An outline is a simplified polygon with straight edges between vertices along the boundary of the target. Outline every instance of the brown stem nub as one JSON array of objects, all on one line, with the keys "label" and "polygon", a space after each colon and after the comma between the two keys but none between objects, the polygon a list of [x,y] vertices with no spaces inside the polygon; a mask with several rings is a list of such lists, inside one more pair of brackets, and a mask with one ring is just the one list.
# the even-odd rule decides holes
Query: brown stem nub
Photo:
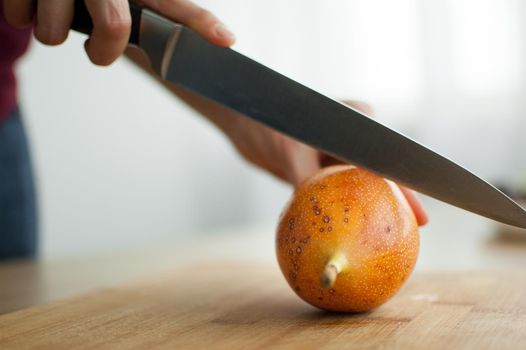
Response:
[{"label": "brown stem nub", "polygon": [[323,272],[321,277],[320,282],[323,288],[332,288],[336,280],[338,273],[338,269],[334,264],[330,263],[328,264],[327,264]]}]

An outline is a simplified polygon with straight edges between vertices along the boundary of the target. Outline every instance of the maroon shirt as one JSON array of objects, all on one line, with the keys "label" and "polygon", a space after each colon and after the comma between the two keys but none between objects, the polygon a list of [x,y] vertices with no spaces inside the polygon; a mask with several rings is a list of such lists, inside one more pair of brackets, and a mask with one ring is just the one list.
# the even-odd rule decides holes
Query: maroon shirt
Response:
[{"label": "maroon shirt", "polygon": [[0,122],[2,122],[15,107],[16,103],[16,81],[13,69],[15,61],[26,52],[29,42],[31,34],[31,28],[25,29],[16,29],[7,24],[4,17],[3,8],[3,0],[0,0]]}]

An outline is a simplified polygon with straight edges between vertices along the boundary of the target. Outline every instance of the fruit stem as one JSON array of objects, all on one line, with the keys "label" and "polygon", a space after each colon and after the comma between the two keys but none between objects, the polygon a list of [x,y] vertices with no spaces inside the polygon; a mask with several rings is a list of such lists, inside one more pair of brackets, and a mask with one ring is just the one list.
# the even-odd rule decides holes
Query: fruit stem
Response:
[{"label": "fruit stem", "polygon": [[336,253],[330,258],[326,264],[323,272],[320,279],[320,282],[323,288],[332,288],[336,281],[338,275],[348,263],[346,257],[341,253]]}]

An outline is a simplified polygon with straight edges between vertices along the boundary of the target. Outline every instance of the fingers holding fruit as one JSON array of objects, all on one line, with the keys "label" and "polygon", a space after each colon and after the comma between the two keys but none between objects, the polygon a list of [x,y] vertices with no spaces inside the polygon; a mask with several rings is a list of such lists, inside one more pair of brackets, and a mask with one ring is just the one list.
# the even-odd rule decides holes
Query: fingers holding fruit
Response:
[{"label": "fingers holding fruit", "polygon": [[[311,147],[273,130],[248,118],[236,116],[224,124],[223,128],[240,153],[250,162],[268,171],[277,177],[291,184],[296,187],[300,186],[303,182],[317,172],[320,168],[336,164],[342,164],[342,162]],[[427,216],[422,205],[409,189],[401,188],[415,214],[419,225],[424,225],[427,221]],[[374,113],[368,104],[357,101],[346,101],[349,105],[370,115]]]},{"label": "fingers holding fruit", "polygon": [[[421,202],[416,195],[411,189],[401,186],[400,188],[410,206],[414,212],[418,225],[421,226],[425,225],[428,221],[428,216]],[[374,109],[368,104],[364,102],[360,101],[346,100],[344,103],[370,117],[374,117]],[[323,167],[339,164],[343,163],[342,162],[326,154],[320,152],[320,165]]]}]

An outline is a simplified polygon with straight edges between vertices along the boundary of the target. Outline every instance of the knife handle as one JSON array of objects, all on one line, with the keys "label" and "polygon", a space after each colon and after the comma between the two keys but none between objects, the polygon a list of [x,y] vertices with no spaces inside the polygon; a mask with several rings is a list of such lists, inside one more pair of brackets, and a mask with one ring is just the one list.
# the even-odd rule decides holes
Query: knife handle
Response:
[{"label": "knife handle", "polygon": [[[90,35],[93,29],[92,19],[89,13],[84,0],[74,0],[74,15],[72,24],[71,29],[85,34]],[[140,26],[142,13],[142,7],[137,5],[132,2],[129,2],[130,10],[132,21],[129,43],[137,45],[139,41]]]}]

